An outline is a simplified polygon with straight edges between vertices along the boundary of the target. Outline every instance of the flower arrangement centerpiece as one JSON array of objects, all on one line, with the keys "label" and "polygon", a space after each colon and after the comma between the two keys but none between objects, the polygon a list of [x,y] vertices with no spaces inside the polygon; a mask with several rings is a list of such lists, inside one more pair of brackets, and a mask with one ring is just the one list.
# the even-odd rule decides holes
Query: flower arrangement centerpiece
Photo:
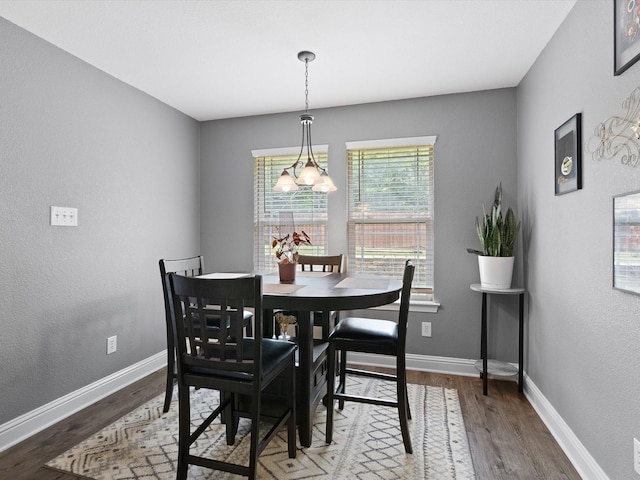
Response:
[{"label": "flower arrangement centerpiece", "polygon": [[293,282],[295,279],[295,269],[299,253],[298,253],[300,245],[311,245],[311,239],[303,230],[299,233],[294,231],[292,234],[288,234],[282,237],[273,237],[272,246],[275,250],[275,255],[279,264],[280,278],[281,282]]},{"label": "flower arrangement centerpiece", "polygon": [[299,245],[311,245],[310,237],[303,231],[300,233],[294,231],[292,234],[288,234],[283,237],[273,237],[272,248],[276,248],[275,255],[279,263],[296,263],[298,258]]},{"label": "flower arrangement centerpiece", "polygon": [[287,332],[289,325],[297,324],[297,319],[295,315],[288,315],[283,312],[277,312],[274,316],[280,328],[280,334],[277,338],[281,340],[290,340],[290,336]]}]

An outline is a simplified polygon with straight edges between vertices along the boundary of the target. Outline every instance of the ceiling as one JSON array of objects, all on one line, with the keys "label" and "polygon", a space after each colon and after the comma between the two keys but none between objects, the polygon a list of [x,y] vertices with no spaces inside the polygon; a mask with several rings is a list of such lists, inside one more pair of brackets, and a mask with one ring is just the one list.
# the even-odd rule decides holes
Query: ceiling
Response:
[{"label": "ceiling", "polygon": [[577,0],[329,0],[0,0],[1,16],[96,67],[196,119],[206,120],[305,110],[305,65],[296,58],[300,50],[312,50],[318,57],[309,64],[309,109],[517,86]]}]

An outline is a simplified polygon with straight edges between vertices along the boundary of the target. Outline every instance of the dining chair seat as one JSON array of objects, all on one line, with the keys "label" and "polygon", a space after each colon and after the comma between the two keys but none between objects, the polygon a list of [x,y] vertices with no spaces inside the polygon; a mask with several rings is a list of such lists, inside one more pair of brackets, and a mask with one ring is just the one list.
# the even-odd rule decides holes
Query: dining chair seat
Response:
[{"label": "dining chair seat", "polygon": [[369,318],[353,317],[348,317],[339,322],[330,335],[331,341],[337,350],[343,350],[391,355],[396,355],[398,347],[398,324],[394,321],[382,320]]}]

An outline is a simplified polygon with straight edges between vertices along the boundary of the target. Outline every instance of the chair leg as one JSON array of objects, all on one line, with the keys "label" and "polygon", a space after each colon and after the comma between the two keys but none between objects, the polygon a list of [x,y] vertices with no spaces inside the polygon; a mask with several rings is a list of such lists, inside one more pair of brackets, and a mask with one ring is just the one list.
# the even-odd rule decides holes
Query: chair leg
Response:
[{"label": "chair leg", "polygon": [[172,331],[167,326],[167,372],[165,396],[163,409],[163,413],[168,412],[171,403],[174,384],[174,380],[176,376],[175,369],[175,345]]},{"label": "chair leg", "polygon": [[408,405],[408,393],[406,377],[406,368],[402,359],[398,358],[397,369],[397,391],[398,409],[401,431],[406,453],[411,454],[413,453],[410,435],[408,425],[409,406]]},{"label": "chair leg", "polygon": [[238,429],[239,421],[239,417],[236,412],[237,402],[237,397],[231,393],[220,391],[220,400],[221,402],[225,401],[231,397],[231,401],[221,414],[221,419],[225,424],[225,428],[227,445],[233,445],[235,442],[235,437]]},{"label": "chair leg", "polygon": [[326,405],[327,410],[326,425],[325,440],[328,445],[332,442],[333,426],[334,403],[335,381],[335,362],[336,352],[334,347],[330,344],[327,354],[327,384]]},{"label": "chair leg", "polygon": [[173,389],[174,385],[175,371],[175,357],[173,348],[168,348],[167,368],[166,377],[166,386],[164,404],[163,409],[163,413],[168,412],[171,404]]},{"label": "chair leg", "polygon": [[[347,350],[339,350],[340,359],[339,372],[339,383],[337,389],[340,393],[346,393],[346,376],[347,354]],[[344,400],[339,399],[338,403],[338,407],[341,411],[344,409]]]},{"label": "chair leg", "polygon": [[296,375],[294,361],[290,370],[290,380],[293,387],[289,390],[288,394],[289,406],[291,411],[287,426],[288,432],[288,450],[289,458],[296,458],[297,451],[296,428],[296,390],[295,381]]},{"label": "chair leg", "polygon": [[188,464],[186,459],[189,451],[190,423],[190,405],[189,386],[180,387],[178,391],[179,401],[179,440],[178,453],[177,480],[186,480],[188,471]]},{"label": "chair leg", "polygon": [[255,480],[257,467],[259,437],[260,433],[259,428],[259,422],[261,413],[260,410],[260,394],[256,395],[253,395],[252,402],[251,428],[250,433],[251,436],[250,443],[249,475],[248,476],[249,480]]}]

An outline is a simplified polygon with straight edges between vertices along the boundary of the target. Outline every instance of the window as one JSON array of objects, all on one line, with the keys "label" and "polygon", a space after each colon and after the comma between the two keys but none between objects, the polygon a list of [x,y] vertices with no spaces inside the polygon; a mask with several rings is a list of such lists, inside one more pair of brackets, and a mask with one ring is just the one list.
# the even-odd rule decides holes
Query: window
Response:
[{"label": "window", "polygon": [[[302,187],[294,192],[276,192],[272,189],[285,167],[292,165],[298,156],[299,148],[295,154],[281,149],[276,151],[272,150],[254,151],[254,270],[275,270],[277,265],[274,253],[271,247],[273,237],[303,230],[311,237],[312,246],[303,246],[300,251],[306,254],[324,255],[327,242],[327,194],[314,192],[309,188]],[[326,146],[314,146],[314,155],[319,163],[327,165]]]},{"label": "window", "polygon": [[348,267],[350,272],[402,277],[405,261],[411,259],[416,267],[413,285],[414,300],[433,300],[433,183],[434,145],[436,137],[420,137],[418,138],[385,140],[347,143],[348,195]]}]

